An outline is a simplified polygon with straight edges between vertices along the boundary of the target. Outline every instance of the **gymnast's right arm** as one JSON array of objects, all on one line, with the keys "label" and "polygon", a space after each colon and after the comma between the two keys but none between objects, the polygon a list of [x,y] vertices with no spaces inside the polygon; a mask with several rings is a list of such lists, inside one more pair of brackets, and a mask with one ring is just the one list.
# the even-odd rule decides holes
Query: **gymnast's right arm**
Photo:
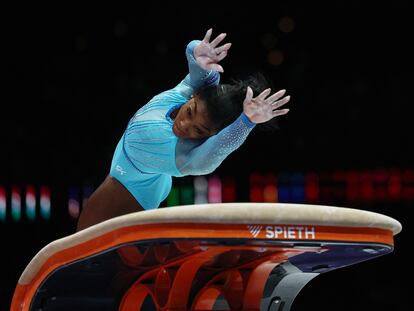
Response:
[{"label": "gymnast's right arm", "polygon": [[226,34],[223,33],[218,36],[211,42],[209,42],[212,33],[212,29],[209,29],[202,41],[196,40],[191,41],[187,46],[186,51],[186,55],[188,63],[189,73],[173,90],[177,91],[182,95],[188,99],[200,88],[211,85],[218,85],[220,80],[220,72],[224,72],[222,66],[217,63],[225,58],[231,46],[231,43],[227,43],[223,45],[217,46],[225,38]]}]

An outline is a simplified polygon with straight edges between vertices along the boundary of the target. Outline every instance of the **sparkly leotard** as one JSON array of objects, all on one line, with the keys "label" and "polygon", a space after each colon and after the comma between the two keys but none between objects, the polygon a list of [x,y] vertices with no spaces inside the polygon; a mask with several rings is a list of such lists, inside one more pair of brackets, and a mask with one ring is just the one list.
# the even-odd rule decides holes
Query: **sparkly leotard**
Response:
[{"label": "sparkly leotard", "polygon": [[152,98],[148,103],[138,110],[129,122],[127,127],[116,148],[111,164],[110,175],[115,178],[126,187],[144,209],[152,209],[157,208],[170,192],[172,183],[172,176],[179,177],[187,175],[200,175],[212,173],[230,153],[239,148],[255,125],[243,113],[231,124],[216,134],[206,139],[201,140],[183,139],[176,137],[172,129],[174,122],[171,118],[171,113],[186,103],[194,92],[202,86],[218,84],[220,79],[219,73],[215,71],[206,71],[199,67],[193,56],[193,49],[200,41],[194,40],[188,44],[186,52],[189,68],[189,73],[182,82],[172,89],[161,93]]}]

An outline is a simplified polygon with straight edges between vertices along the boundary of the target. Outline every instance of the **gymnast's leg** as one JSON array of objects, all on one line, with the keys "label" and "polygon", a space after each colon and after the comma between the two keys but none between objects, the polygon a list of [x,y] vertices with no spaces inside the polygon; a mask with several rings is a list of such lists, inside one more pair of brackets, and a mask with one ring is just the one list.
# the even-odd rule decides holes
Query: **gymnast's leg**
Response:
[{"label": "gymnast's leg", "polygon": [[87,200],[83,208],[78,221],[77,231],[79,231],[96,224],[115,217],[134,212],[143,211],[143,208],[132,195],[121,183],[111,176],[107,176],[105,180]]}]

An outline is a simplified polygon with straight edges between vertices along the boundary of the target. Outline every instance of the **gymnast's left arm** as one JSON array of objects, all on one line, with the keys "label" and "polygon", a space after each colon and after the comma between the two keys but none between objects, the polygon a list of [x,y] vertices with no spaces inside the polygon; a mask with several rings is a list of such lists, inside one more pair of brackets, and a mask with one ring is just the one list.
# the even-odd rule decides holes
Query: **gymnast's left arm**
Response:
[{"label": "gymnast's left arm", "polygon": [[257,97],[253,98],[253,90],[248,86],[243,105],[243,111],[239,117],[231,124],[222,130],[217,134],[209,138],[204,142],[190,151],[188,155],[181,155],[181,159],[177,159],[177,167],[180,172],[185,175],[201,175],[208,174],[214,171],[230,153],[234,151],[241,146],[255,126],[260,123],[264,123],[275,117],[287,114],[290,109],[278,109],[289,101],[291,96],[284,96],[287,90],[281,90],[270,96],[271,90],[267,89],[260,93]]}]

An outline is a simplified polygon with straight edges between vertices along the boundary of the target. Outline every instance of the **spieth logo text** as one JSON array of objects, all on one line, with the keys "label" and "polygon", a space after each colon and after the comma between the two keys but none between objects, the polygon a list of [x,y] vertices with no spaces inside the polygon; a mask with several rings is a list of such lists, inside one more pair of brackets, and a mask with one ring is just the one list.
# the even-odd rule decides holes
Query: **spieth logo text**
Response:
[{"label": "spieth logo text", "polygon": [[[266,226],[265,228],[266,238],[271,239],[296,239],[315,240],[315,227],[311,226]],[[253,237],[258,237],[263,227],[259,225],[247,225],[248,228]]]}]

